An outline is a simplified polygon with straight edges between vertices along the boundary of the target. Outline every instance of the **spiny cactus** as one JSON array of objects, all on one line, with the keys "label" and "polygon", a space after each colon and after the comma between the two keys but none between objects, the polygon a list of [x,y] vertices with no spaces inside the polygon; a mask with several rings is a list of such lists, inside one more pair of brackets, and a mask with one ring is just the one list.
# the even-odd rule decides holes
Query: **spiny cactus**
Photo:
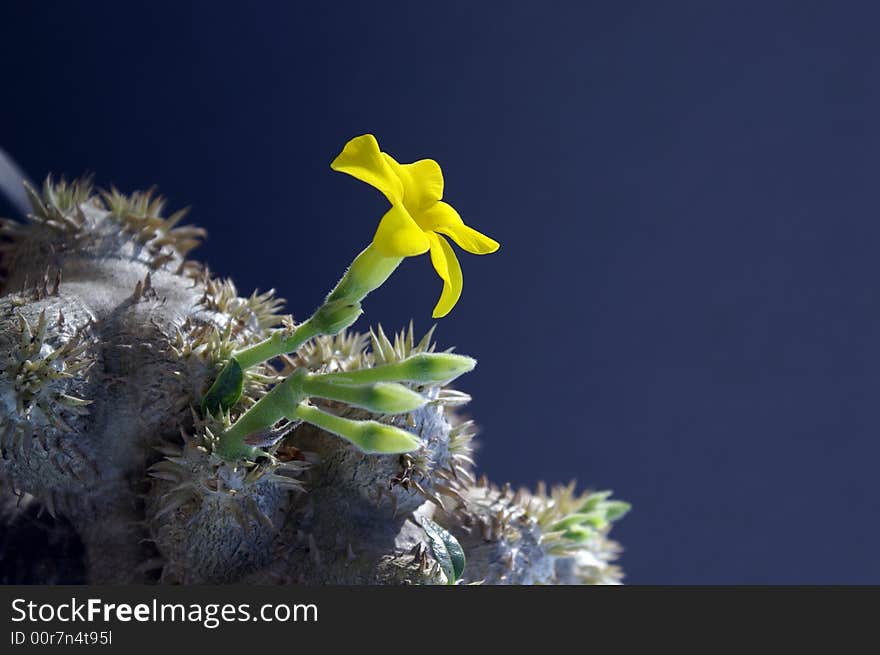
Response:
[{"label": "spiny cactus", "polygon": [[[3,221],[3,293],[0,305],[0,475],[8,490],[0,508],[0,580],[33,582],[292,583],[400,584],[445,583],[525,584],[614,583],[622,576],[612,563],[619,549],[606,532],[628,507],[603,493],[577,494],[573,486],[515,491],[475,478],[473,455],[474,424],[456,413],[470,398],[449,383],[474,366],[474,359],[435,349],[432,331],[418,339],[412,325],[391,337],[380,327],[363,335],[346,329],[360,316],[362,299],[388,277],[403,257],[428,250],[446,285],[436,313],[448,312],[460,292],[460,269],[445,240],[431,232],[423,242],[393,215],[316,312],[301,324],[282,314],[283,303],[272,291],[241,297],[232,281],[218,279],[188,255],[205,233],[181,222],[186,212],[164,216],[164,201],[154,193],[96,192],[89,181],[49,181],[38,191],[27,187],[32,210],[26,222]],[[333,166],[365,180],[360,156],[397,174],[399,184],[385,189],[395,211],[410,211],[417,224],[440,203],[436,187],[427,201],[412,190],[414,172],[440,173],[422,162],[402,166],[364,141],[348,147]],[[429,226],[475,252],[490,252],[494,242],[460,223],[446,224],[434,217]],[[23,559],[22,539],[33,539],[33,517],[42,511],[47,547],[28,547],[33,556]]]}]

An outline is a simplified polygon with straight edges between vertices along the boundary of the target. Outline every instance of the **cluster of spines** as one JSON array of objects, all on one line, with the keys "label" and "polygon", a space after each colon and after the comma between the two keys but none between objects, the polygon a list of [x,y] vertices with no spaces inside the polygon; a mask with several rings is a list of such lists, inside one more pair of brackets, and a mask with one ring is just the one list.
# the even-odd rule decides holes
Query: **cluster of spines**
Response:
[{"label": "cluster of spines", "polygon": [[[84,239],[86,235],[84,229],[87,220],[80,205],[98,200],[93,194],[91,179],[85,178],[69,183],[63,179],[55,183],[49,176],[43,184],[42,191],[38,191],[25,181],[24,186],[32,211],[28,216],[31,224],[43,227],[57,244],[72,246]],[[0,252],[9,252],[30,226],[11,219],[0,219],[0,237],[4,238],[0,246]]]},{"label": "cluster of spines", "polygon": [[414,327],[412,321],[408,327],[393,335],[393,339],[388,337],[381,325],[366,334],[343,330],[335,336],[322,335],[308,341],[293,355],[286,360],[288,365],[284,372],[288,373],[297,368],[302,367],[314,372],[349,371],[389,363],[397,362],[419,353],[435,351],[436,345],[433,341],[434,325],[420,340],[416,340]]},{"label": "cluster of spines", "polygon": [[419,353],[436,351],[436,345],[433,340],[433,335],[437,325],[432,326],[420,340],[416,341],[413,324],[411,321],[408,329],[404,329],[394,335],[393,343],[380,324],[376,330],[370,329],[370,344],[373,364],[378,365],[397,362]]},{"label": "cluster of spines", "polygon": [[[0,435],[0,449],[4,454],[11,452],[20,458],[23,454],[27,437],[27,448],[36,451],[35,455],[54,469],[58,476],[66,480],[75,482],[85,487],[93,484],[99,480],[100,476],[98,465],[83,452],[74,439],[65,439],[59,434],[50,435],[47,431],[38,429],[27,430],[20,424],[7,423]],[[33,489],[33,496],[48,513],[54,518],[73,507],[88,508],[91,503],[91,497],[87,494],[79,494],[72,491],[47,487],[40,489]],[[14,496],[20,499],[25,497],[25,492],[16,487],[13,478],[7,476],[5,480],[9,489]]]},{"label": "cluster of spines", "polygon": [[[448,453],[442,462],[435,462],[432,467],[423,452],[418,451],[400,456],[400,466],[398,472],[388,481],[387,492],[400,485],[405,490],[413,489],[425,499],[432,502],[445,512],[466,506],[465,490],[476,483],[473,471],[474,462],[471,456],[473,449],[473,440],[477,432],[473,421],[456,421],[452,426],[449,433]],[[376,501],[380,503],[385,494],[386,488],[378,488]],[[392,506],[396,505],[397,497],[389,493]],[[430,478],[431,485],[423,484]],[[456,416],[446,416],[455,421]]]},{"label": "cluster of spines", "polygon": [[165,199],[152,189],[127,195],[121,193],[114,188],[100,193],[104,209],[120,224],[123,234],[129,235],[134,241],[147,248],[151,255],[151,267],[158,268],[171,261],[177,256],[185,260],[189,252],[199,246],[205,235],[204,229],[190,225],[178,225],[188,213],[188,208],[179,210],[168,217],[164,217]]},{"label": "cluster of spines", "polygon": [[[460,501],[452,510],[446,509],[446,513],[459,528],[470,534],[475,534],[486,542],[497,542],[503,540],[517,541],[519,532],[531,525],[537,527],[541,548],[548,556],[571,560],[573,574],[584,584],[617,583],[622,577],[622,572],[613,562],[619,556],[620,546],[607,537],[610,521],[595,530],[589,540],[570,539],[558,525],[576,513],[592,499],[603,503],[610,492],[577,492],[575,483],[548,488],[544,483],[539,483],[535,492],[525,488],[514,490],[510,484],[500,486],[492,485],[483,474],[473,485],[457,487],[462,493]],[[506,566],[511,570],[516,566],[515,549],[511,548]]]},{"label": "cluster of spines", "polygon": [[378,485],[375,490],[375,501],[378,507],[387,496],[391,506],[392,516],[396,516],[398,511],[398,496],[391,491],[398,486],[408,491],[412,489],[425,499],[431,501],[440,507],[445,506],[434,484],[426,486],[429,475],[427,468],[427,462],[420,451],[408,454],[404,454],[399,457],[399,470],[388,481],[387,485]]},{"label": "cluster of spines", "polygon": [[[432,326],[421,339],[416,340],[413,324],[411,321],[409,326],[394,335],[393,340],[387,336],[380,324],[376,330],[370,328],[370,349],[367,355],[369,365],[378,365],[397,362],[420,353],[436,352],[436,344],[433,340],[433,335],[437,325]],[[470,395],[445,385],[438,388],[431,403],[451,408],[469,403],[471,399]],[[451,352],[453,348],[448,348],[443,352]]]},{"label": "cluster of spines", "polygon": [[[32,327],[23,314],[15,309],[19,333],[17,342],[10,351],[3,366],[4,373],[11,380],[16,399],[16,412],[23,419],[30,415],[35,406],[56,429],[66,432],[74,431],[63,418],[64,411],[78,416],[87,413],[86,407],[91,401],[60,391],[54,383],[84,375],[94,362],[88,353],[90,343],[81,333],[77,333],[58,347],[43,353],[49,321],[44,310],[39,316],[36,326]],[[63,313],[59,312],[56,321],[63,326]]]},{"label": "cluster of spines", "polygon": [[[152,189],[126,195],[113,188],[108,191],[95,190],[90,177],[69,182],[48,177],[39,191],[26,184],[26,189],[32,208],[28,224],[5,219],[0,226],[0,237],[5,236],[7,241],[0,248],[14,245],[15,241],[34,227],[46,228],[42,232],[51,236],[53,247],[72,248],[89,234],[86,212],[90,209],[106,213],[107,219],[118,223],[121,233],[146,250],[150,254],[149,265],[154,270],[173,260],[180,260],[176,273],[186,276],[205,289],[200,305],[206,309],[230,317],[225,324],[187,319],[182,326],[173,345],[179,354],[188,355],[196,353],[211,363],[223,362],[234,351],[260,338],[263,331],[280,324],[288,318],[280,313],[284,302],[271,291],[242,299],[231,281],[214,279],[206,267],[185,258],[200,243],[205,231],[195,226],[179,225],[188,212],[185,208],[164,218],[165,200]],[[25,292],[29,300],[38,300],[57,293],[60,282],[60,271],[56,271],[54,279],[47,274],[42,283]],[[248,401],[263,393],[267,377],[275,371],[263,367],[248,373]],[[157,298],[148,273],[143,281],[139,281],[132,294],[133,302]]]},{"label": "cluster of spines", "polygon": [[[390,336],[380,326],[366,334],[344,331],[334,336],[319,336],[303,345],[293,357],[287,358],[282,375],[291,373],[295,368],[302,367],[319,372],[348,371],[398,362],[421,353],[436,352],[436,345],[433,340],[434,326],[422,338],[417,338],[412,321],[408,327]],[[399,456],[399,469],[387,482],[386,486],[378,486],[375,491],[377,505],[388,497],[394,510],[398,497],[390,491],[399,486],[406,490],[413,489],[423,497],[445,509],[450,500],[454,505],[463,502],[462,488],[474,483],[472,451],[476,429],[473,421],[461,421],[453,414],[446,412],[445,416],[452,424],[449,434],[448,455],[440,462],[428,462],[424,453],[419,451]],[[431,389],[418,388],[431,398],[429,404],[453,407],[469,402],[470,397],[447,386],[442,386]],[[327,401],[326,405],[338,413],[360,417],[369,416],[376,420],[393,422],[403,427],[413,427],[414,415],[379,416]],[[425,484],[430,477],[431,484]]]},{"label": "cluster of spines", "polygon": [[113,188],[109,191],[95,190],[90,177],[68,182],[64,179],[57,181],[48,176],[40,192],[26,183],[25,188],[33,212],[28,215],[29,222],[25,223],[7,219],[0,220],[0,237],[4,237],[0,250],[10,251],[19,240],[35,226],[47,231],[43,238],[51,240],[54,248],[75,248],[89,238],[88,221],[84,208],[106,212],[108,217],[120,226],[121,233],[148,251],[150,267],[157,269],[176,259],[180,261],[176,272],[195,278],[201,277],[203,267],[186,259],[187,255],[200,244],[206,233],[202,228],[189,225],[179,225],[188,212],[186,208],[164,218],[165,200],[153,190],[126,195]]},{"label": "cluster of spines", "polygon": [[[455,508],[466,505],[465,494],[467,488],[477,483],[473,472],[475,464],[472,457],[477,429],[472,420],[454,422],[449,433],[448,454],[446,465],[435,469],[432,474],[434,478],[433,488],[441,497],[449,499]],[[446,511],[447,505],[441,502],[440,507]]]},{"label": "cluster of spines", "polygon": [[[211,368],[218,370],[227,361],[234,351],[254,341],[253,337],[243,334],[231,321],[221,328],[213,323],[188,317],[183,321],[182,325],[176,328],[175,335],[170,344],[172,350],[179,359],[198,358]],[[241,398],[234,409],[241,410],[246,409],[266,394],[270,387],[280,379],[276,369],[268,362],[245,371]]]},{"label": "cluster of spines", "polygon": [[[610,528],[610,524],[623,516],[629,510],[629,505],[620,501],[609,501],[610,491],[585,491],[578,494],[575,481],[565,485],[557,485],[548,491],[546,484],[539,483],[536,492],[531,494],[524,490],[525,505],[530,514],[535,517],[545,536],[545,543],[550,551],[556,554],[569,554],[578,550],[583,539],[606,534]],[[585,517],[575,524],[586,529],[575,532],[567,528],[566,524],[579,517]]]},{"label": "cluster of spines", "polygon": [[[15,410],[0,423],[0,447],[5,458],[9,452],[22,459],[27,451],[56,470],[59,477],[86,485],[95,482],[99,476],[97,466],[78,446],[75,439],[63,438],[65,434],[76,433],[70,422],[72,418],[86,415],[91,401],[73,394],[67,382],[73,379],[82,379],[94,363],[89,351],[92,342],[80,330],[57,347],[50,347],[47,336],[50,327],[64,328],[65,318],[60,310],[52,327],[44,309],[33,326],[18,309],[12,309],[17,332],[6,346],[10,348],[0,366],[0,370],[9,383],[15,402]],[[34,492],[42,507],[54,517],[59,510],[65,507],[68,500],[67,491],[48,487]],[[48,425],[33,421],[35,413],[39,413]],[[22,498],[22,492],[13,486],[13,494]]]},{"label": "cluster of spines", "polygon": [[[527,511],[522,502],[526,492],[522,490],[514,493],[509,482],[500,487],[490,483],[485,475],[481,475],[469,489],[468,502],[458,505],[453,512],[462,527],[469,532],[476,532],[486,541],[497,541],[505,537],[512,525],[516,522],[528,521]],[[475,511],[473,504],[479,505],[481,511]]]},{"label": "cluster of spines", "polygon": [[[202,281],[204,290],[198,306],[214,316],[189,316],[177,327],[171,345],[176,357],[183,359],[197,357],[210,366],[218,368],[228,361],[234,352],[261,339],[269,327],[281,324],[290,318],[280,313],[284,305],[284,300],[274,296],[274,289],[261,294],[256,292],[249,297],[240,297],[235,286],[230,280],[214,280],[207,274]],[[277,369],[268,362],[244,371],[244,384],[240,406],[246,409],[266,393],[270,386],[279,380]]]},{"label": "cluster of spines", "polygon": [[[542,532],[542,547],[552,556],[573,558],[576,572],[583,583],[593,584],[619,581],[623,576],[622,571],[613,562],[619,555],[621,547],[607,536],[612,522],[623,516],[629,505],[619,501],[609,501],[610,491],[577,491],[576,483],[572,481],[567,485],[557,485],[549,489],[545,483],[540,482],[534,492],[524,489],[519,490],[517,501],[536,522]],[[608,508],[599,522],[589,527],[586,534],[573,535],[562,527],[567,521],[578,516],[591,507],[595,509]],[[588,566],[581,565],[577,560],[586,553],[592,561]]]},{"label": "cluster of spines", "polygon": [[435,579],[440,578],[442,574],[440,562],[429,554],[429,549],[423,542],[419,541],[412,548],[409,553],[412,559],[411,566],[415,568],[416,573],[426,577]]},{"label": "cluster of spines", "polygon": [[249,297],[240,297],[234,283],[229,279],[214,279],[208,278],[205,282],[203,295],[199,304],[207,310],[224,314],[237,324],[240,330],[258,331],[271,329],[281,324],[285,317],[281,312],[285,304],[284,299],[276,297],[274,288],[262,294],[256,291]]},{"label": "cluster of spines", "polygon": [[371,366],[371,360],[366,350],[370,335],[344,330],[334,336],[322,335],[308,341],[292,356],[284,359],[285,368],[282,374],[292,373],[295,368],[304,368],[312,372],[329,372],[354,370]]},{"label": "cluster of spines", "polygon": [[[154,520],[190,503],[200,504],[204,497],[209,495],[226,500],[230,514],[246,532],[254,522],[272,528],[271,522],[249,495],[241,491],[261,481],[267,481],[285,490],[299,492],[304,490],[301,476],[309,464],[300,452],[288,447],[275,446],[269,449],[268,456],[256,461],[229,462],[215,453],[219,436],[230,423],[228,415],[204,419],[194,416],[194,430],[191,435],[181,430],[182,444],[165,443],[156,447],[163,457],[148,470],[151,477],[172,484],[159,498],[159,507],[154,516]],[[271,440],[276,443],[282,439],[284,428]]]},{"label": "cluster of spines", "polygon": [[55,220],[59,222],[65,221],[65,215],[74,214],[78,216],[76,223],[80,226],[84,222],[80,206],[94,199],[94,190],[91,175],[68,183],[63,177],[55,183],[50,176],[44,181],[41,194],[28,183],[24,184],[30,202],[36,218],[43,220]]},{"label": "cluster of spines", "polygon": [[[52,297],[59,297],[60,293],[61,277],[61,273],[60,269],[56,269],[53,275],[47,267],[42,277],[35,284],[31,284],[29,280],[25,279],[22,291],[12,296],[12,301],[14,305],[22,306],[28,302],[37,302]],[[63,316],[58,319],[63,321]]]}]

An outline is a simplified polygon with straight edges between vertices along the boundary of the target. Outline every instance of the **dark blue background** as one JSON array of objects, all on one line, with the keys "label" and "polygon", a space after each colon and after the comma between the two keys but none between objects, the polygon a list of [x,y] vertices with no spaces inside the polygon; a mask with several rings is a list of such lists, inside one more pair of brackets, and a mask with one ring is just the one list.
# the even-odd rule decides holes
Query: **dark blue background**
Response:
[{"label": "dark blue background", "polygon": [[[445,3],[250,3],[234,8],[215,3],[8,2],[0,12],[0,142],[30,174],[96,172],[98,183],[128,190],[157,184],[174,206],[193,205],[192,218],[211,232],[199,254],[246,291],[275,286],[300,318],[314,308],[354,254],[367,243],[386,204],[377,192],[327,168],[347,138],[370,130],[401,161],[433,156],[444,166],[448,198],[469,223],[500,240],[501,252],[485,257],[462,256],[466,292],[438,331],[440,342],[480,357],[480,366],[460,384],[476,397],[471,410],[484,428],[480,467],[501,482],[568,481],[613,489],[635,507],[615,532],[627,548],[623,561],[632,583],[880,583],[878,500],[880,349],[880,219],[880,47],[876,4],[803,2]],[[426,329],[441,286],[426,257],[407,261],[392,281],[369,298],[364,322]]]}]

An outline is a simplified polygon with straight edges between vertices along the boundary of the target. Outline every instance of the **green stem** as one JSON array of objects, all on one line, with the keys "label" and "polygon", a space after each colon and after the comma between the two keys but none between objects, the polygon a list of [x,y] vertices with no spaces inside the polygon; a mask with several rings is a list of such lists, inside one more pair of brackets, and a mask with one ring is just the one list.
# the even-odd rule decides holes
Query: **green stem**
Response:
[{"label": "green stem", "polygon": [[305,371],[297,371],[276,386],[242,415],[232,426],[221,435],[218,446],[218,453],[226,459],[252,458],[262,452],[257,448],[243,442],[248,436],[268,429],[283,418],[292,419],[299,403],[303,400],[302,381],[305,375]]},{"label": "green stem", "polygon": [[388,414],[396,414],[414,411],[425,404],[426,399],[415,391],[394,382],[377,382],[372,384],[354,385],[338,382],[331,376],[310,376],[304,379],[302,386],[303,393],[307,396],[328,399],[345,403],[350,406],[359,407],[375,413]]},{"label": "green stem", "polygon": [[411,380],[411,368],[405,364],[406,360],[372,367],[342,372],[343,371],[314,375],[310,378],[313,382],[324,381],[332,381],[338,384],[346,384],[350,385],[369,384],[380,382],[397,382]]},{"label": "green stem", "polygon": [[[210,413],[231,407],[240,396],[244,373],[248,369],[281,355],[294,352],[313,337],[324,334],[335,335],[355,322],[361,313],[360,301],[373,290],[381,286],[401,263],[402,258],[384,256],[371,244],[356,257],[349,268],[315,313],[293,330],[279,330],[261,342],[235,352],[203,398],[203,409]],[[282,406],[294,407],[304,396],[291,400],[290,391],[296,385],[296,393],[302,394],[301,378],[295,374],[276,387],[242,416],[222,437],[219,449],[228,458],[253,455],[257,450],[244,444],[244,437],[268,427],[285,416]],[[415,403],[416,398],[405,398],[400,389],[384,388],[367,391],[366,402],[383,402],[407,407]],[[238,384],[238,390],[230,392],[227,387]],[[338,393],[326,397],[342,399]],[[282,396],[285,402],[277,403]],[[323,389],[326,394],[333,390]]]},{"label": "green stem", "polygon": [[282,354],[292,353],[308,340],[321,334],[336,334],[356,320],[360,312],[354,308],[368,294],[383,284],[402,262],[402,258],[387,257],[379,253],[371,244],[356,257],[349,268],[315,313],[290,334],[280,330],[261,342],[233,353],[243,371]]},{"label": "green stem", "polygon": [[258,364],[283,354],[294,352],[304,343],[321,332],[309,318],[295,328],[292,333],[286,335],[283,330],[275,332],[265,340],[236,352],[233,356],[244,371]]},{"label": "green stem", "polygon": [[318,427],[338,435],[348,434],[357,430],[359,422],[334,415],[323,411],[313,406],[303,403],[298,406],[295,413],[296,417]]}]

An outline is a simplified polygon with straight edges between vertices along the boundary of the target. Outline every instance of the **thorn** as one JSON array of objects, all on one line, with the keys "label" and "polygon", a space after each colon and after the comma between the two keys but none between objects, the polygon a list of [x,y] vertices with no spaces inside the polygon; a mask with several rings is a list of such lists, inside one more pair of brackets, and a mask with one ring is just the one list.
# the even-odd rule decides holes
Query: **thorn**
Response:
[{"label": "thorn", "polygon": [[436,484],[435,482],[435,487],[440,494],[451,497],[459,501],[460,505],[465,505],[466,501],[462,494],[454,488],[446,485]]}]

